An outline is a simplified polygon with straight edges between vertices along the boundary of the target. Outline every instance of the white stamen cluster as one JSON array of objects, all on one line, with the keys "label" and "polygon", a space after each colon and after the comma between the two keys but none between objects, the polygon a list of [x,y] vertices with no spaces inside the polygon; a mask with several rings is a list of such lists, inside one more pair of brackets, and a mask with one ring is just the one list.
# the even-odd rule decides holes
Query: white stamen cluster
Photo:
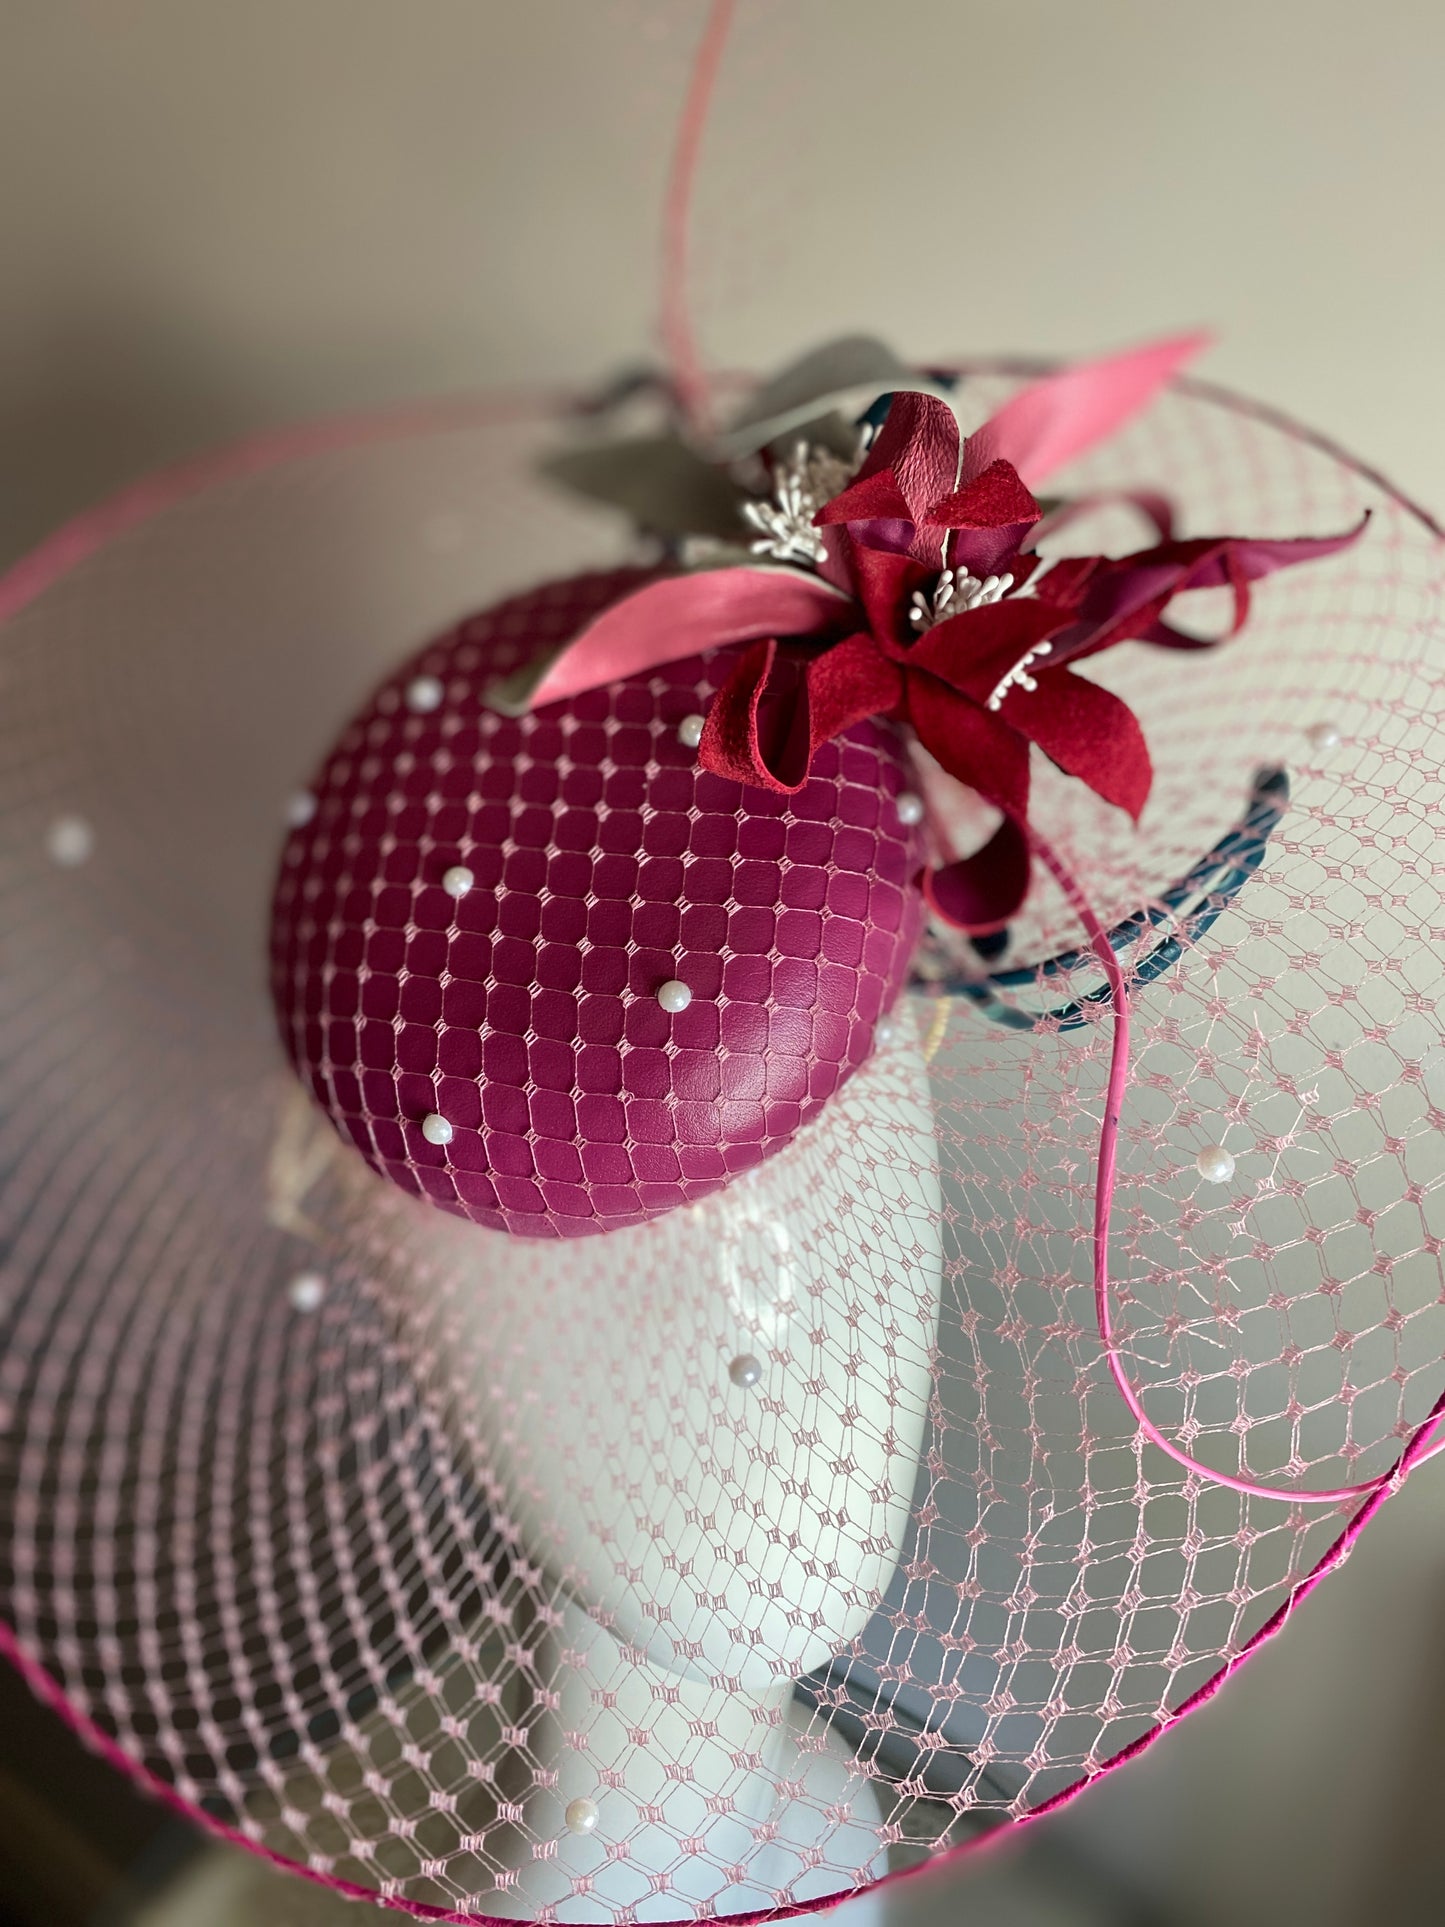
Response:
[{"label": "white stamen cluster", "polygon": [[845,488],[852,475],[852,466],[826,448],[811,448],[799,441],[789,458],[776,466],[773,477],[774,500],[744,502],[742,515],[758,533],[750,552],[781,561],[815,566],[825,558],[823,531],[813,526],[813,516]]},{"label": "white stamen cluster", "polygon": [[988,698],[987,709],[998,712],[1010,690],[1015,687],[1031,693],[1037,689],[1037,681],[1027,672],[1036,661],[1052,653],[1052,641],[1043,640],[1028,650],[1000,681]]},{"label": "white stamen cluster", "polygon": [[973,576],[965,569],[944,569],[940,575],[930,596],[919,590],[913,593],[910,614],[911,624],[920,631],[925,631],[941,621],[999,601],[1013,585],[1013,574],[991,575],[981,579]]}]

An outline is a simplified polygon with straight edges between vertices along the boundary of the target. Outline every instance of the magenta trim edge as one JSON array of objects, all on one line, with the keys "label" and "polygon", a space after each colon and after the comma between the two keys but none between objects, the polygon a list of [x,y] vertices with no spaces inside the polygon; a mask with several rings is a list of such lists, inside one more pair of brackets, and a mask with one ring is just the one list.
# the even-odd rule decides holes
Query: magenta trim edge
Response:
[{"label": "magenta trim edge", "polygon": [[[1344,1563],[1368,1521],[1400,1487],[1422,1453],[1435,1419],[1445,1412],[1444,1392],[1426,1422],[1415,1434],[1392,1475],[1367,1499],[1311,1570],[1296,1581],[1279,1607],[1222,1668],[1147,1731],[1034,1810],[912,1867],[887,1874],[873,1883],[808,1902],[711,1918],[727,1921],[729,1927],[751,1927],[827,1911],[865,1893],[942,1870],[1003,1841],[1076,1798],[1082,1791],[1139,1756],[1195,1709],[1214,1697],[1251,1656],[1283,1630],[1292,1614],[1328,1574]],[[256,1855],[279,1869],[336,1892],[423,1919],[454,1923],[464,1927],[518,1927],[519,1917],[459,1912],[390,1896],[333,1875],[318,1872],[267,1847],[190,1802],[171,1785],[124,1751],[117,1741],[72,1702],[55,1678],[24,1649],[10,1624],[0,1620],[0,1656],[13,1665],[39,1700],[50,1707],[87,1747],[162,1804],[216,1838]],[[693,1927],[696,1915],[662,1923],[658,1927]]]}]

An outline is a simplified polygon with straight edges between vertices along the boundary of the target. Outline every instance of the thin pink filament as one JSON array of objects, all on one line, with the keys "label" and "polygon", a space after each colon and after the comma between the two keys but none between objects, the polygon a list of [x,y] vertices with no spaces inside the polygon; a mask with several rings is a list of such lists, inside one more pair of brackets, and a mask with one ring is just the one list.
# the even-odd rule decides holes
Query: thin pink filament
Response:
[{"label": "thin pink filament", "polygon": [[1445,1447],[1443,1439],[1415,1457],[1414,1446],[1439,1420],[1434,1413],[1413,1433],[1400,1459],[1390,1470],[1367,1482],[1324,1490],[1279,1489],[1219,1471],[1194,1458],[1166,1436],[1148,1417],[1125,1369],[1113,1327],[1110,1301],[1109,1232],[1117,1174],[1118,1133],[1129,1073],[1130,1014],[1125,974],[1106,932],[1071,871],[1046,839],[1031,829],[1031,845],[1081,921],[1110,988],[1114,1018],[1110,1070],[1100,1131],[1096,1176],[1093,1248],[1093,1286],[1098,1330],[1111,1375],[1120,1394],[1143,1434],[1172,1460],[1193,1475],[1247,1496],[1306,1504],[1339,1505],[1368,1497],[1389,1482],[1407,1456],[1417,1465]]},{"label": "thin pink filament", "polygon": [[699,157],[720,66],[734,13],[734,0],[713,0],[696,56],[677,131],[664,201],[659,330],[676,397],[688,421],[698,430],[705,430],[709,420],[708,386],[698,353],[689,301],[688,278],[692,206]]}]

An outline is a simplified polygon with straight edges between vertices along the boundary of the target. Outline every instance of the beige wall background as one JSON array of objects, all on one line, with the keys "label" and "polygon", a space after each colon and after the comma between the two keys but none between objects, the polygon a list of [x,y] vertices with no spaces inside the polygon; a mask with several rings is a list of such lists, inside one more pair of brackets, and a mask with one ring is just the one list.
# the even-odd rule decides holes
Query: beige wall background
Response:
[{"label": "beige wall background", "polygon": [[[651,346],[657,208],[673,112],[703,13],[693,0],[0,0],[0,554],[13,555],[71,510],[151,465],[245,431],[314,414],[499,382],[589,381]],[[1435,0],[889,0],[744,0],[739,48],[724,77],[713,158],[701,192],[705,345],[725,363],[766,365],[829,330],[871,326],[917,357],[1008,350],[1070,354],[1201,321],[1221,331],[1206,371],[1330,432],[1432,506],[1445,510],[1445,7]],[[1429,1468],[1373,1531],[1352,1565],[1211,1710],[1057,1821],[1186,1921],[1345,1923],[1441,1917],[1434,1813],[1410,1802],[1440,1779],[1445,1700],[1440,1663],[1445,1468]],[[902,1918],[1036,1919],[1008,1899],[1008,1868],[990,1868],[970,1883],[924,1882],[897,1903]]]},{"label": "beige wall background", "polygon": [[[0,541],[13,550],[72,506],[150,463],[268,422],[498,381],[589,379],[650,345],[658,201],[674,109],[702,17],[702,0],[16,0],[0,0]],[[1182,324],[1211,323],[1221,334],[1208,371],[1323,426],[1438,506],[1445,502],[1445,254],[1445,7],[1423,0],[875,0],[743,0],[701,194],[706,342],[722,361],[763,366],[834,327],[873,326],[919,356],[1002,350],[1075,353]]]}]

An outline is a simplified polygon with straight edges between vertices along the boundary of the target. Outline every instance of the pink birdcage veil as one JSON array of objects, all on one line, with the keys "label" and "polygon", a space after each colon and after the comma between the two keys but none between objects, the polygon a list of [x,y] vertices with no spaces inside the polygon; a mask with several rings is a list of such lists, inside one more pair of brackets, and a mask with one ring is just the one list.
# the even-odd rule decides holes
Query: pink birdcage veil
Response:
[{"label": "pink birdcage veil", "polygon": [[[1429,1444],[1445,1381],[1441,817],[1442,543],[1429,519],[1340,451],[1247,402],[1186,381],[1068,473],[1071,493],[1164,489],[1186,526],[1285,536],[1372,520],[1353,549],[1260,585],[1245,635],[1207,655],[1123,650],[1100,673],[1143,720],[1158,777],[1139,829],[1058,776],[1040,775],[1036,809],[1066,887],[1044,877],[995,963],[926,944],[875,1053],[788,1149],[702,1201],[607,1236],[540,1244],[448,1218],[381,1182],[320,1120],[279,1049],[265,978],[268,907],[291,800],[370,690],[427,636],[544,578],[625,561],[631,537],[537,478],[567,412],[559,397],[505,397],[295,434],[140,490],[68,530],[0,584],[3,667],[0,1214],[4,1450],[0,1589],[8,1653],[93,1742],[184,1809],[309,1875],[428,1917],[592,1922],[762,1916],[820,1905],[951,1853],[1065,1800],[1208,1697],[1343,1553]],[[1114,931],[1131,1023],[1127,1090],[1111,1079],[1118,1008],[1084,916]],[[980,422],[1028,370],[964,367],[959,410]],[[1117,1112],[1106,1284],[1096,1264],[1096,1173]],[[1118,507],[1094,512],[1089,543],[1129,539]]]}]

